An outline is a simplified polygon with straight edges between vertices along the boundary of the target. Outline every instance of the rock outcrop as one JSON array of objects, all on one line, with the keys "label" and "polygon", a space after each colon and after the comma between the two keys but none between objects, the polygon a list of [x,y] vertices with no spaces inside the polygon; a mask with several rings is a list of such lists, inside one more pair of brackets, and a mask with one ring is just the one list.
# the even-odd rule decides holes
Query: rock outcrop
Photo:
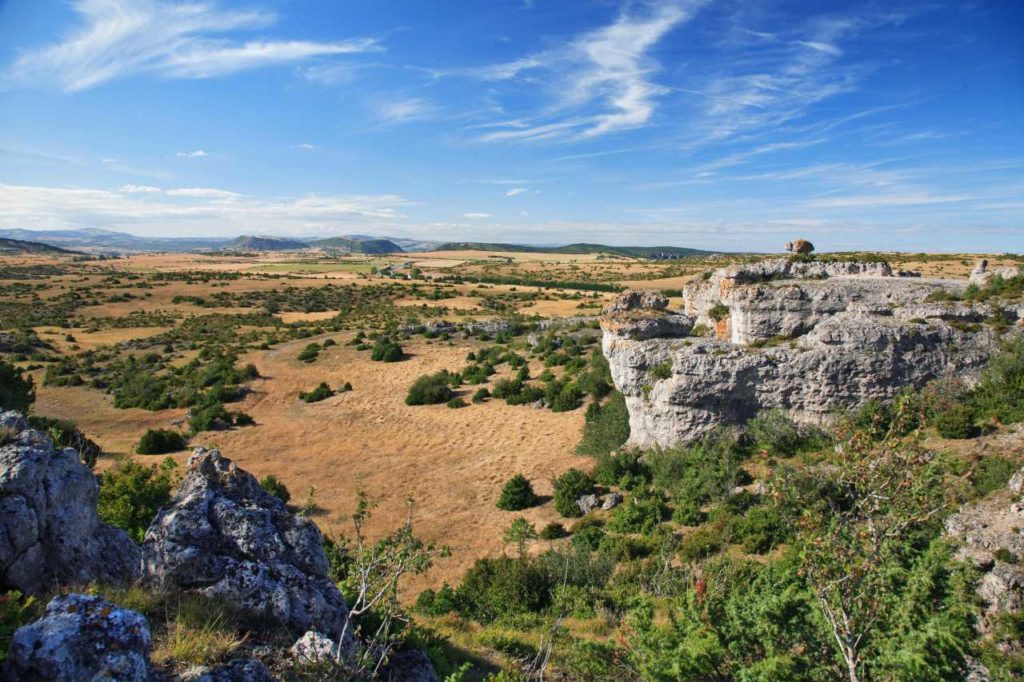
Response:
[{"label": "rock outcrop", "polygon": [[[263,490],[254,476],[237,467],[216,450],[198,449],[189,461],[186,474],[173,501],[158,514],[145,535],[142,553],[144,577],[158,587],[170,590],[192,590],[228,601],[241,612],[257,619],[279,623],[298,632],[313,629],[340,636],[349,611],[335,584],[328,577],[328,563],[322,547],[322,535],[312,521],[291,515],[282,501]],[[350,633],[345,648],[352,646]]]},{"label": "rock outcrop", "polygon": [[150,631],[145,618],[136,612],[118,607],[97,596],[70,594],[54,598],[48,605],[42,618],[17,630],[13,636],[4,667],[4,679],[24,681],[75,682],[86,680],[115,680],[126,682],[147,682],[149,675],[148,655],[150,646]]},{"label": "rock outcrop", "polygon": [[969,276],[969,282],[981,286],[987,286],[994,278],[1011,279],[1024,276],[1024,268],[1017,266],[1010,266],[998,268],[990,270],[988,260],[983,258],[976,265]]},{"label": "rock outcrop", "polygon": [[98,485],[94,475],[80,460],[78,453],[71,449],[57,450],[47,435],[29,428],[24,418],[16,412],[0,413],[0,464],[0,574],[4,588],[14,588],[27,593],[40,594],[54,584],[117,583],[136,579],[139,571],[139,549],[125,533],[100,522],[96,512]]},{"label": "rock outcrop", "polygon": [[[664,296],[627,291],[606,309],[602,322],[604,354],[609,361],[615,385],[624,395],[630,415],[630,445],[649,447],[695,438],[721,424],[742,424],[764,408],[787,409],[798,422],[820,423],[838,408],[852,407],[869,399],[887,399],[906,386],[919,387],[929,380],[953,373],[970,378],[981,369],[996,346],[997,334],[980,323],[993,314],[992,305],[941,301],[943,292],[963,290],[963,284],[901,276],[884,263],[771,260],[723,268],[693,281],[683,289],[685,315],[669,311]],[[1024,305],[1005,306],[1000,314],[1016,325],[1024,314]]]},{"label": "rock outcrop", "polygon": [[[1011,479],[1008,491],[999,491],[990,497],[963,507],[946,521],[946,533],[958,543],[957,558],[971,563],[983,573],[977,583],[976,590],[984,610],[984,616],[978,624],[979,631],[986,636],[994,635],[994,624],[1001,614],[1021,612],[1024,608],[1024,569],[1020,564],[1024,557],[1024,498],[1020,489],[1024,486],[1024,468]],[[995,642],[1002,651],[1022,651],[1024,644],[1016,640]]]}]

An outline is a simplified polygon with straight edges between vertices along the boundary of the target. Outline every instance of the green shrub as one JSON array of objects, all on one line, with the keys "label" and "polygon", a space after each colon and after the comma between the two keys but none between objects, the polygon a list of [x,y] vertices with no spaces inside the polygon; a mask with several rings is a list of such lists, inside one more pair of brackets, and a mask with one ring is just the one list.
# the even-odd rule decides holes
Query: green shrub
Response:
[{"label": "green shrub", "polygon": [[552,612],[561,616],[567,616],[582,619],[595,617],[594,598],[590,590],[578,585],[556,585],[552,601]]},{"label": "green shrub", "polygon": [[478,559],[465,575],[462,583],[457,591],[460,613],[484,623],[503,617],[539,612],[549,605],[552,584],[547,574],[532,557],[501,557]]},{"label": "green shrub", "polygon": [[453,393],[449,383],[450,373],[443,369],[442,371],[431,375],[424,375],[415,380],[409,391],[405,401],[408,406],[445,403],[452,398]]},{"label": "green shrub", "polygon": [[646,455],[646,461],[651,471],[654,484],[671,493],[674,499],[685,499],[700,504],[725,497],[732,488],[746,480],[746,475],[740,467],[744,454],[735,434],[732,430],[718,430],[710,433],[697,443],[653,450]]},{"label": "green shrub", "polygon": [[551,522],[543,527],[540,531],[538,537],[545,540],[554,540],[566,537],[568,533],[563,524],[556,522]]},{"label": "green shrub", "polygon": [[0,407],[26,413],[35,400],[35,388],[31,376],[24,376],[18,368],[0,358]]},{"label": "green shrub", "polygon": [[536,504],[537,499],[530,482],[521,474],[517,474],[506,482],[497,503],[497,508],[508,511],[516,511],[528,508]]},{"label": "green shrub", "polygon": [[472,398],[472,402],[476,404],[483,403],[490,397],[490,393],[487,388],[481,388],[475,392]]},{"label": "green shrub", "polygon": [[993,418],[1007,424],[1024,421],[1024,335],[1018,333],[1006,341],[1000,353],[991,359],[972,395],[971,402],[978,416],[982,418]]},{"label": "green shrub", "polygon": [[630,434],[629,417],[624,398],[620,392],[612,391],[604,405],[593,401],[588,407],[582,438],[576,449],[579,454],[594,456],[610,453],[622,446],[628,439]]},{"label": "green shrub", "polygon": [[1017,469],[1019,465],[1012,461],[1003,457],[994,455],[987,455],[975,465],[971,479],[974,490],[978,495],[983,496],[1006,487],[1011,477]]},{"label": "green shrub", "polygon": [[665,507],[664,500],[660,493],[648,491],[639,492],[630,497],[612,511],[607,526],[609,530],[620,533],[631,533],[650,534],[661,522],[665,514]]},{"label": "green shrub", "polygon": [[818,439],[810,438],[784,411],[777,409],[771,409],[763,411],[747,423],[747,433],[759,447],[766,449],[773,455],[787,457],[794,455]]},{"label": "green shrub", "polygon": [[446,406],[452,409],[457,409],[466,407],[469,405],[460,397],[453,397],[447,401]]},{"label": "green shrub", "polygon": [[310,343],[303,349],[297,357],[298,360],[307,363],[311,363],[316,360],[322,347],[317,343]]},{"label": "green shrub", "polygon": [[590,682],[617,682],[626,678],[620,666],[620,662],[626,658],[625,652],[618,650],[614,644],[609,642],[601,642],[584,639],[575,639],[567,649],[563,666],[572,680],[586,680]]},{"label": "green shrub", "polygon": [[741,540],[744,551],[751,553],[761,554],[769,551],[788,537],[789,529],[785,519],[777,507],[769,506],[759,506],[749,510],[738,525],[737,534]]},{"label": "green shrub", "polygon": [[672,375],[673,364],[671,360],[666,360],[650,369],[650,375],[653,380],[668,380]]},{"label": "green shrub", "polygon": [[574,518],[583,516],[576,502],[580,496],[592,493],[594,489],[594,481],[587,473],[573,467],[554,480],[554,500],[556,509],[563,517]]},{"label": "green shrub", "polygon": [[12,590],[0,595],[0,664],[5,661],[12,637],[19,628],[38,619],[42,613],[42,605],[32,595],[25,595],[18,591]]},{"label": "green shrub", "polygon": [[386,362],[396,362],[401,360],[404,356],[403,350],[399,344],[389,339],[381,338],[376,341],[371,353],[371,360]]},{"label": "green shrub", "polygon": [[598,455],[593,473],[596,482],[608,486],[617,486],[627,489],[631,489],[644,486],[649,483],[651,478],[649,469],[643,461],[640,452],[633,450],[628,450],[614,455],[608,454]]},{"label": "green shrub", "polygon": [[89,467],[93,467],[101,452],[100,446],[88,437],[71,421],[32,415],[28,419],[28,424],[32,428],[46,433],[57,448],[74,448],[79,454],[80,460]]},{"label": "green shrub", "polygon": [[967,439],[978,435],[979,430],[975,424],[972,409],[966,405],[958,404],[936,414],[933,419],[934,425],[940,436],[951,439]]},{"label": "green shrub", "polygon": [[186,442],[185,437],[180,432],[162,429],[148,429],[141,438],[136,448],[136,454],[149,455],[164,454],[179,451],[185,448]]},{"label": "green shrub", "polygon": [[322,382],[310,392],[300,392],[299,395],[300,399],[307,403],[312,403],[321,401],[333,396],[334,392],[326,382]]},{"label": "green shrub", "polygon": [[232,423],[232,417],[220,402],[196,408],[189,420],[190,431],[194,435],[204,431],[216,430]]},{"label": "green shrub", "polygon": [[673,513],[672,518],[675,523],[686,526],[697,526],[703,523],[707,517],[705,513],[701,510],[700,506],[691,500],[681,500],[676,503]]},{"label": "green shrub", "polygon": [[232,421],[235,426],[250,426],[255,424],[255,421],[253,417],[247,413],[240,411],[230,413]]},{"label": "green shrub", "polygon": [[266,476],[259,481],[260,486],[266,491],[286,504],[290,501],[291,497],[290,493],[285,484],[278,479],[275,475],[271,474]]},{"label": "green shrub", "polygon": [[600,546],[607,534],[601,525],[591,524],[574,527],[571,541],[573,546],[591,551],[596,551]]},{"label": "green shrub", "polygon": [[525,545],[525,543],[538,537],[535,527],[526,519],[522,517],[518,517],[504,530],[502,538],[504,543],[509,544],[518,544],[522,549]]},{"label": "green shrub", "polygon": [[177,464],[169,456],[161,463],[148,466],[127,460],[100,474],[97,510],[100,519],[108,524],[126,531],[137,543],[142,541],[146,531],[159,509],[168,503],[178,479]]},{"label": "green shrub", "polygon": [[730,310],[729,307],[723,304],[720,300],[708,309],[707,314],[709,318],[717,322],[719,322],[729,315]]},{"label": "green shrub", "polygon": [[706,558],[720,551],[728,542],[729,534],[724,523],[718,521],[703,525],[687,533],[680,544],[679,551],[681,558],[688,561],[694,561]]}]

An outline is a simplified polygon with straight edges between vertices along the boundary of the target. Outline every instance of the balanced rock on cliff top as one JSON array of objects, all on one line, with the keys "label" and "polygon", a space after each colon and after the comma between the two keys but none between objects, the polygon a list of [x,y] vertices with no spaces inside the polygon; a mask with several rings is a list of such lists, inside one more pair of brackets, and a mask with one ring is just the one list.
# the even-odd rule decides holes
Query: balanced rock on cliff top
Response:
[{"label": "balanced rock on cliff top", "polygon": [[797,239],[793,241],[786,243],[785,248],[786,251],[798,254],[808,254],[814,251],[815,249],[814,245],[809,241],[802,239]]},{"label": "balanced rock on cliff top", "polygon": [[54,584],[117,583],[136,579],[139,571],[139,549],[124,532],[102,523],[96,513],[98,486],[95,476],[79,459],[79,454],[72,449],[56,450],[48,435],[28,428],[24,418],[17,412],[0,413],[0,432],[7,441],[0,444],[0,572],[4,588],[14,588],[37,595]]},{"label": "balanced rock on cliff top", "polygon": [[[328,577],[328,563],[322,547],[322,534],[312,521],[294,516],[279,499],[266,492],[252,475],[240,469],[216,450],[197,449],[188,462],[187,472],[172,502],[160,511],[145,535],[142,553],[144,578],[167,590],[193,590],[230,602],[245,615],[281,624],[297,632],[313,629],[339,637],[348,616],[347,605],[334,583]],[[347,634],[344,650],[351,648],[352,634]]]}]

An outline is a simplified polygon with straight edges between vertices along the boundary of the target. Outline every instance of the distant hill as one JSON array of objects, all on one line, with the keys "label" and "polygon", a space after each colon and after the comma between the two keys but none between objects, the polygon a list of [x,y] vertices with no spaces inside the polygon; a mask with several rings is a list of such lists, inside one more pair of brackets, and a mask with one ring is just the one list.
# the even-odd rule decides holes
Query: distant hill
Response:
[{"label": "distant hill", "polygon": [[264,236],[243,235],[220,246],[220,251],[243,252],[286,251],[302,250],[308,248],[309,244],[305,242],[292,239]]},{"label": "distant hill", "polygon": [[0,254],[8,255],[27,254],[58,255],[62,254],[69,255],[80,253],[39,242],[5,238],[0,238]]},{"label": "distant hill", "polygon": [[443,251],[476,250],[483,251],[537,253],[557,253],[583,255],[603,253],[627,257],[657,259],[675,259],[688,257],[712,255],[719,252],[708,251],[682,247],[664,246],[643,247],[639,246],[613,246],[598,244],[578,243],[561,246],[539,246],[493,243],[469,242],[449,242],[439,246],[434,250]]},{"label": "distant hill", "polygon": [[405,250],[392,240],[384,238],[365,237],[360,235],[328,238],[309,242],[309,246],[316,248],[339,250],[351,253],[375,254],[400,253]]},{"label": "distant hill", "polygon": [[46,230],[0,229],[0,238],[39,242],[57,247],[96,253],[132,253],[162,251],[181,252],[215,250],[229,240],[225,238],[179,238],[141,237],[121,232],[95,228],[75,230]]}]

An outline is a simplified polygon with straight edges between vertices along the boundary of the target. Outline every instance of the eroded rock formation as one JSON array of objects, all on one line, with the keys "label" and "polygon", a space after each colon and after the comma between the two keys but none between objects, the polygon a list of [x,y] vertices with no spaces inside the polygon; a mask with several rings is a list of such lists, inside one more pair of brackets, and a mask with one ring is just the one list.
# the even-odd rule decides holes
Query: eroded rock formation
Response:
[{"label": "eroded rock formation", "polygon": [[171,590],[194,590],[226,601],[253,617],[282,624],[297,631],[315,629],[328,633],[341,633],[348,614],[346,603],[334,583],[328,577],[328,563],[322,548],[322,535],[313,521],[291,515],[282,501],[266,492],[252,475],[240,469],[216,450],[198,449],[189,461],[187,472],[172,502],[160,511],[145,535],[142,555],[145,578],[160,588]]},{"label": "eroded rock formation", "polygon": [[[680,314],[667,310],[667,300],[650,292],[626,291],[607,308],[602,319],[603,347],[616,386],[624,395],[630,415],[630,445],[646,447],[692,439],[721,424],[742,424],[765,408],[783,407],[801,422],[822,422],[837,409],[851,407],[870,399],[887,399],[906,386],[916,386],[949,373],[971,378],[983,366],[996,346],[996,334],[982,322],[994,314],[992,305],[942,301],[942,292],[960,292],[966,283],[930,281],[893,270],[883,262],[838,262],[774,259],[719,269],[696,279],[683,288],[684,308]],[[1014,325],[1024,316],[1024,306],[1017,304],[1000,311]]]},{"label": "eroded rock formation", "polygon": [[124,532],[102,523],[96,513],[98,485],[92,472],[80,462],[78,453],[72,449],[57,450],[47,435],[29,428],[24,418],[16,412],[5,412],[0,415],[0,436],[7,441],[0,445],[0,573],[4,587],[38,595],[54,584],[118,583],[135,579],[139,572],[139,549]]}]

